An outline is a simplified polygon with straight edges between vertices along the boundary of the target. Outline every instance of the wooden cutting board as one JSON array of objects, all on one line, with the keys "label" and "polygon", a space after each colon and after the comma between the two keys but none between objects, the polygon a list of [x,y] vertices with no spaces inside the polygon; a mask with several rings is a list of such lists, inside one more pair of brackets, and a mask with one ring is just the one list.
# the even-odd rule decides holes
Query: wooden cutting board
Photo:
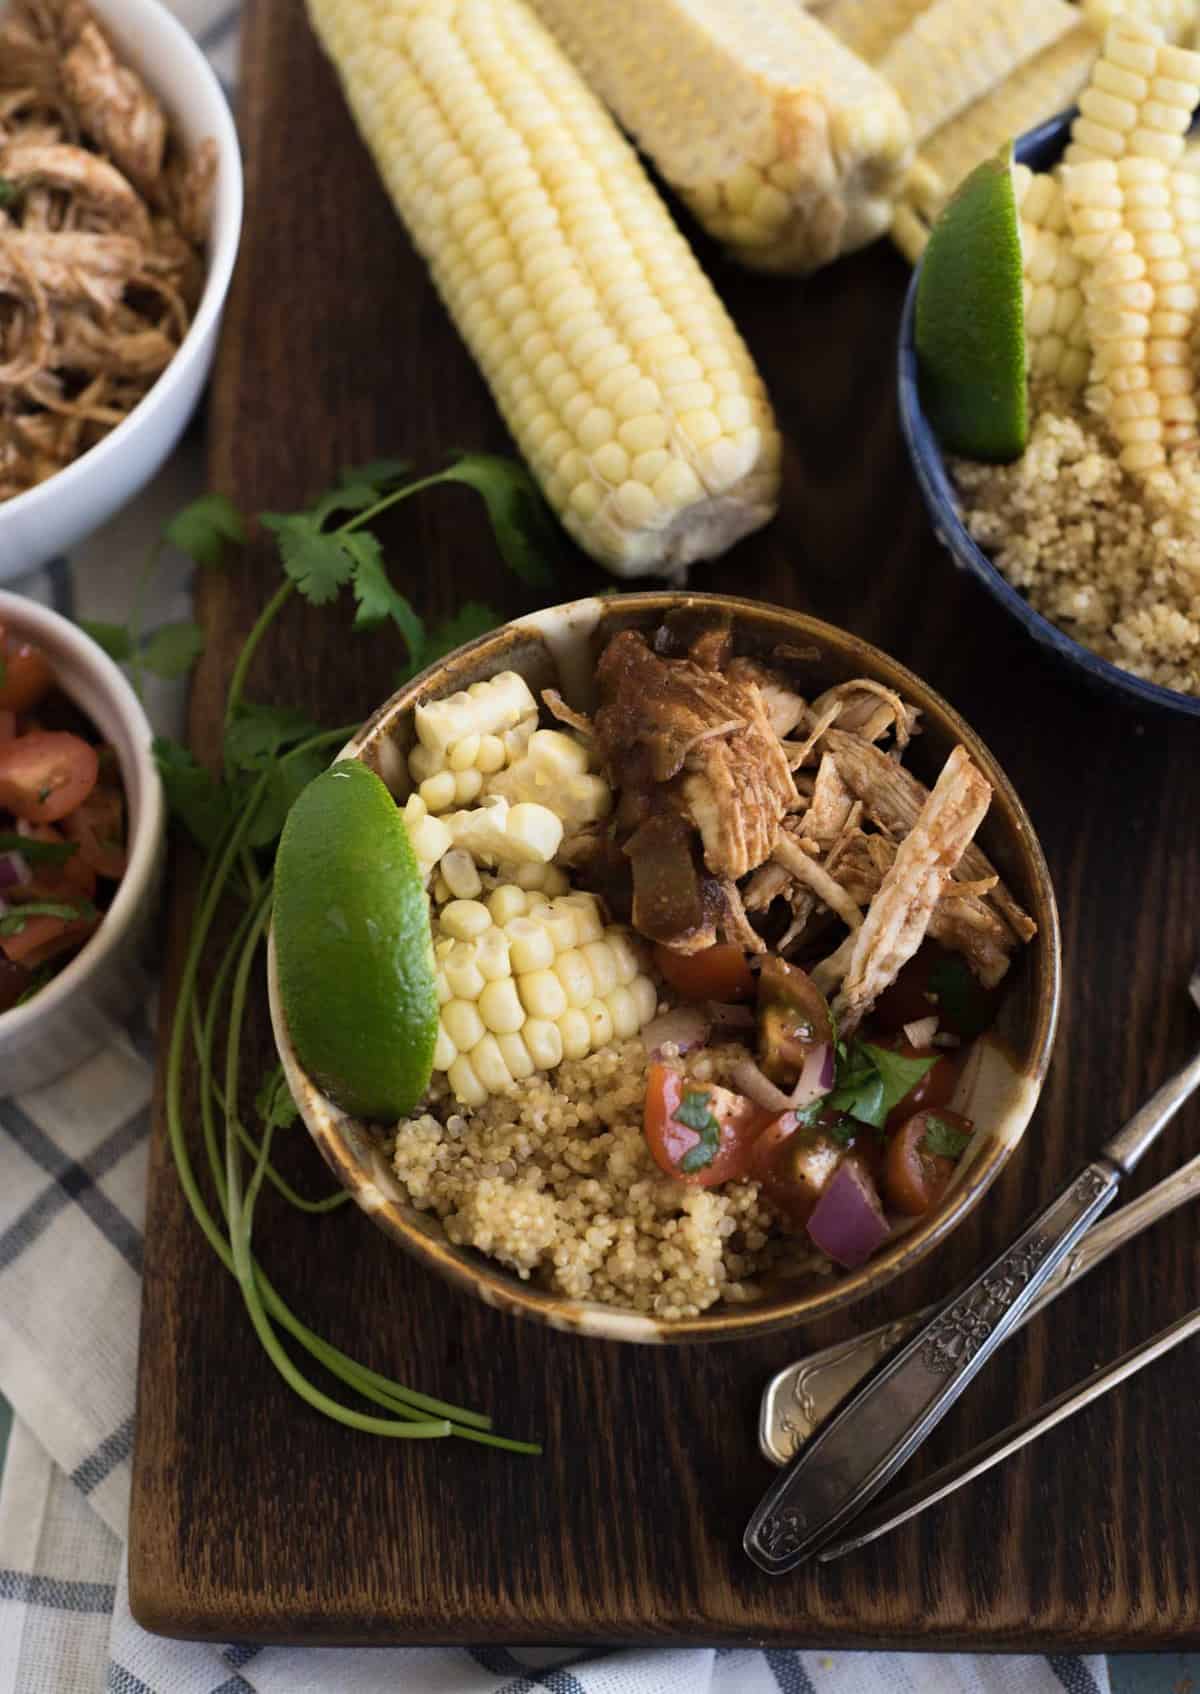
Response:
[{"label": "wooden cutting board", "polygon": [[[503,1430],[542,1435],[546,1456],[528,1461],[453,1442],[400,1445],[357,1436],[308,1412],[280,1382],[254,1340],[237,1292],[195,1229],[175,1182],[159,1119],[151,1174],[131,1555],[132,1607],[144,1625],[174,1635],[317,1642],[738,1642],[920,1647],[1163,1647],[1200,1643],[1200,1475],[1196,1350],[1182,1349],[1001,1469],[858,1557],[775,1581],[757,1572],[739,1550],[744,1521],[771,1474],[754,1443],[757,1400],[767,1378],[797,1353],[922,1303],[976,1268],[1181,1059],[1200,1033],[1182,988],[1200,939],[1200,796],[1197,724],[1135,714],[1085,689],[1039,654],[934,544],[904,456],[893,405],[894,342],[906,268],[884,245],[807,282],[750,278],[702,250],[770,385],[787,439],[784,510],[769,530],[693,576],[697,588],[735,591],[811,611],[877,641],[927,677],[977,726],[1014,777],[1041,834],[1062,903],[1067,989],[1057,1055],[1039,1114],[1005,1175],[944,1251],[875,1300],[822,1326],[757,1344],[655,1349],[576,1340],[497,1316],[419,1270],[354,1210],[311,1221],[263,1198],[258,1246],[278,1288],[323,1335],[412,1385],[491,1410]],[[507,448],[492,402],[389,208],[295,0],[251,0],[245,27],[242,127],[249,176],[245,231],[209,413],[212,481],[248,510],[291,508],[322,488],[341,464],[387,453],[433,468],[451,445]],[[1138,1241],[1008,1345],[929,1443],[917,1466],[943,1462],[1194,1305],[1200,1281],[1194,1217],[1184,1211]],[[254,668],[251,696],[293,702],[332,725],[352,721],[388,695],[399,656],[386,635],[350,637],[342,616],[293,604]],[[499,568],[471,495],[445,489],[417,503],[386,533],[393,572],[424,612],[441,616],[470,594],[513,614],[530,602]],[[255,547],[229,575],[205,578],[200,606],[210,643],[193,692],[192,734],[201,754],[216,751],[221,693],[238,648],[277,575],[269,549]],[[1195,1149],[1200,1113],[1193,1106],[1147,1163],[1149,1182]],[[300,1131],[288,1152],[296,1181],[320,1193],[328,1178]],[[556,599],[601,585],[600,573],[580,559],[565,565]],[[176,877],[171,923],[176,966],[187,913],[186,878]]]}]

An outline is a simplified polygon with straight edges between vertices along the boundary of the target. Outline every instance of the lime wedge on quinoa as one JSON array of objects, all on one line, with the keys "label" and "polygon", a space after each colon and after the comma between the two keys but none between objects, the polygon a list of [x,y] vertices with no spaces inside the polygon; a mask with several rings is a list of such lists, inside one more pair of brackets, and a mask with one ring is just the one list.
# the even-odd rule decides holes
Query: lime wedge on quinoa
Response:
[{"label": "lime wedge on quinoa", "polygon": [[936,221],[922,258],[916,298],[915,329],[922,406],[943,448],[966,458],[1005,463],[1021,456],[1028,439],[1028,417],[1021,236],[1013,180],[1011,142],[995,158],[985,161],[966,177]]},{"label": "lime wedge on quinoa", "polygon": [[287,1026],[298,1057],[314,1081],[345,1111],[370,1119],[394,1121],[410,1112],[429,1086],[438,1019],[428,899],[400,811],[383,781],[359,761],[340,761],[312,781],[290,808],[276,857],[273,925],[278,985]]}]

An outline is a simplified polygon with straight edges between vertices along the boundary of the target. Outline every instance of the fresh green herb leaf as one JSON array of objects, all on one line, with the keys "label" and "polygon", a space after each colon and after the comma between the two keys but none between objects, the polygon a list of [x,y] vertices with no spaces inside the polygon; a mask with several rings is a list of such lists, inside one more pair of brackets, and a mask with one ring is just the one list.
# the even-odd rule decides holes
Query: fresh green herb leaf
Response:
[{"label": "fresh green herb leaf", "polygon": [[427,636],[419,657],[412,659],[398,674],[396,679],[397,687],[407,681],[419,671],[459,647],[494,629],[501,620],[500,615],[491,608],[479,602],[467,601],[453,617],[434,626]]},{"label": "fresh green herb leaf", "polygon": [[29,901],[10,909],[4,916],[0,916],[0,936],[12,936],[22,933],[29,919],[41,916],[55,918],[69,922],[94,918],[97,914],[97,909],[91,902],[71,903],[48,901]]},{"label": "fresh green herb leaf", "polygon": [[343,544],[345,537],[335,533],[325,534],[315,525],[310,513],[294,514],[261,514],[260,522],[277,535],[280,554],[286,572],[306,599],[313,605],[327,604],[336,598],[337,590],[349,581],[355,568],[355,561]]},{"label": "fresh green herb leaf", "polygon": [[15,202],[19,194],[19,188],[17,183],[10,179],[0,178],[0,207],[7,207]]},{"label": "fresh green herb leaf", "polygon": [[970,1133],[961,1131],[941,1118],[931,1116],[926,1119],[926,1130],[921,1143],[923,1149],[932,1155],[954,1159],[959,1158],[970,1142]]},{"label": "fresh green herb leaf", "polygon": [[489,454],[463,454],[453,466],[441,473],[439,480],[462,483],[475,489],[484,499],[499,551],[508,567],[523,581],[532,586],[544,587],[553,580],[552,566],[561,553],[561,540],[539,489],[526,468],[517,461]]},{"label": "fresh green herb leaf", "polygon": [[955,1033],[965,1038],[972,1038],[982,1033],[992,1022],[993,1011],[988,995],[971,972],[965,961],[956,956],[948,956],[937,961],[929,972],[927,990],[931,998],[931,1010],[936,1010],[942,1022]]},{"label": "fresh green herb leaf", "polygon": [[237,812],[238,794],[216,782],[208,770],[198,764],[190,752],[178,742],[165,738],[156,738],[153,748],[160,773],[169,810],[179,820],[200,846],[209,850],[215,846]]},{"label": "fresh green herb leaf", "polygon": [[109,656],[119,663],[126,661],[131,657],[133,646],[128,625],[80,619],[79,625]]},{"label": "fresh green herb leaf", "polygon": [[201,566],[215,568],[223,564],[229,546],[243,544],[246,538],[244,519],[230,500],[221,494],[210,493],[198,498],[182,509],[167,525],[164,533],[167,540]]},{"label": "fresh green herb leaf", "polygon": [[720,1124],[711,1109],[711,1096],[706,1090],[690,1090],[685,1092],[681,1104],[674,1114],[675,1121],[695,1131],[701,1139],[680,1160],[679,1169],[686,1174],[693,1174],[711,1164],[720,1147]]},{"label": "fresh green herb leaf", "polygon": [[26,837],[14,832],[0,830],[0,853],[18,852],[30,863],[60,864],[72,857],[78,851],[78,845],[75,841],[48,842]]},{"label": "fresh green herb leaf", "polygon": [[253,771],[262,769],[286,746],[297,744],[321,732],[302,712],[290,707],[265,705],[243,702],[238,705],[225,736],[225,753],[227,765],[236,770]]},{"label": "fresh green herb leaf", "polygon": [[277,1064],[266,1076],[255,1097],[255,1109],[265,1129],[288,1128],[294,1124],[300,1114],[289,1089],[281,1066]]},{"label": "fresh green herb leaf", "polygon": [[163,625],[148,639],[140,654],[142,666],[153,674],[172,681],[186,675],[204,650],[204,635],[196,624],[185,621]]},{"label": "fresh green herb leaf", "polygon": [[405,596],[393,587],[385,571],[380,544],[365,530],[345,536],[344,543],[354,559],[353,589],[358,605],[355,621],[356,628],[371,628],[391,618],[401,630],[410,654],[416,660],[422,655],[425,643],[424,625]]},{"label": "fresh green herb leaf", "polygon": [[919,1081],[937,1060],[933,1057],[910,1059],[889,1049],[855,1041],[839,1051],[835,1089],[821,1104],[855,1118],[876,1128],[882,1129],[890,1112]]}]

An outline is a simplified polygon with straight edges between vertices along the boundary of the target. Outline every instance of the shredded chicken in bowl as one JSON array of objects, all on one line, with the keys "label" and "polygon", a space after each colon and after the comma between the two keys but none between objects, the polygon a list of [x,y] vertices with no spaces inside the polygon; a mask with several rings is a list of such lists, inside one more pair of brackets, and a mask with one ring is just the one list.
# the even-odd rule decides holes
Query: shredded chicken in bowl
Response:
[{"label": "shredded chicken in bowl", "polygon": [[49,477],[96,443],[135,407],[173,357],[190,325],[204,282],[204,254],[216,168],[216,146],[210,139],[185,154],[158,101],[134,70],[122,63],[84,0],[17,0],[0,21],[0,500],[15,496]]}]

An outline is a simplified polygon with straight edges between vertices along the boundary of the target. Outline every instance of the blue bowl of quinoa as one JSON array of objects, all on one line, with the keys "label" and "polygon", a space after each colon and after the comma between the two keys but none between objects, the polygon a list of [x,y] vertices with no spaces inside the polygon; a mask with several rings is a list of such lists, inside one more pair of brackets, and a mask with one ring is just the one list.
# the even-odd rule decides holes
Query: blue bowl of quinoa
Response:
[{"label": "blue bowl of quinoa", "polygon": [[[908,288],[901,322],[898,359],[899,414],[906,445],[935,534],[959,567],[969,572],[1033,638],[1092,684],[1133,702],[1200,718],[1200,518],[1195,525],[1194,544],[1168,511],[1119,465],[1101,420],[1088,415],[1080,398],[1034,391],[1029,443],[1021,459],[1010,465],[974,465],[946,457],[921,406],[914,329],[919,264]],[[1017,160],[1036,171],[1051,169],[1066,148],[1073,113],[1066,113],[1025,134],[1014,147]]]}]

